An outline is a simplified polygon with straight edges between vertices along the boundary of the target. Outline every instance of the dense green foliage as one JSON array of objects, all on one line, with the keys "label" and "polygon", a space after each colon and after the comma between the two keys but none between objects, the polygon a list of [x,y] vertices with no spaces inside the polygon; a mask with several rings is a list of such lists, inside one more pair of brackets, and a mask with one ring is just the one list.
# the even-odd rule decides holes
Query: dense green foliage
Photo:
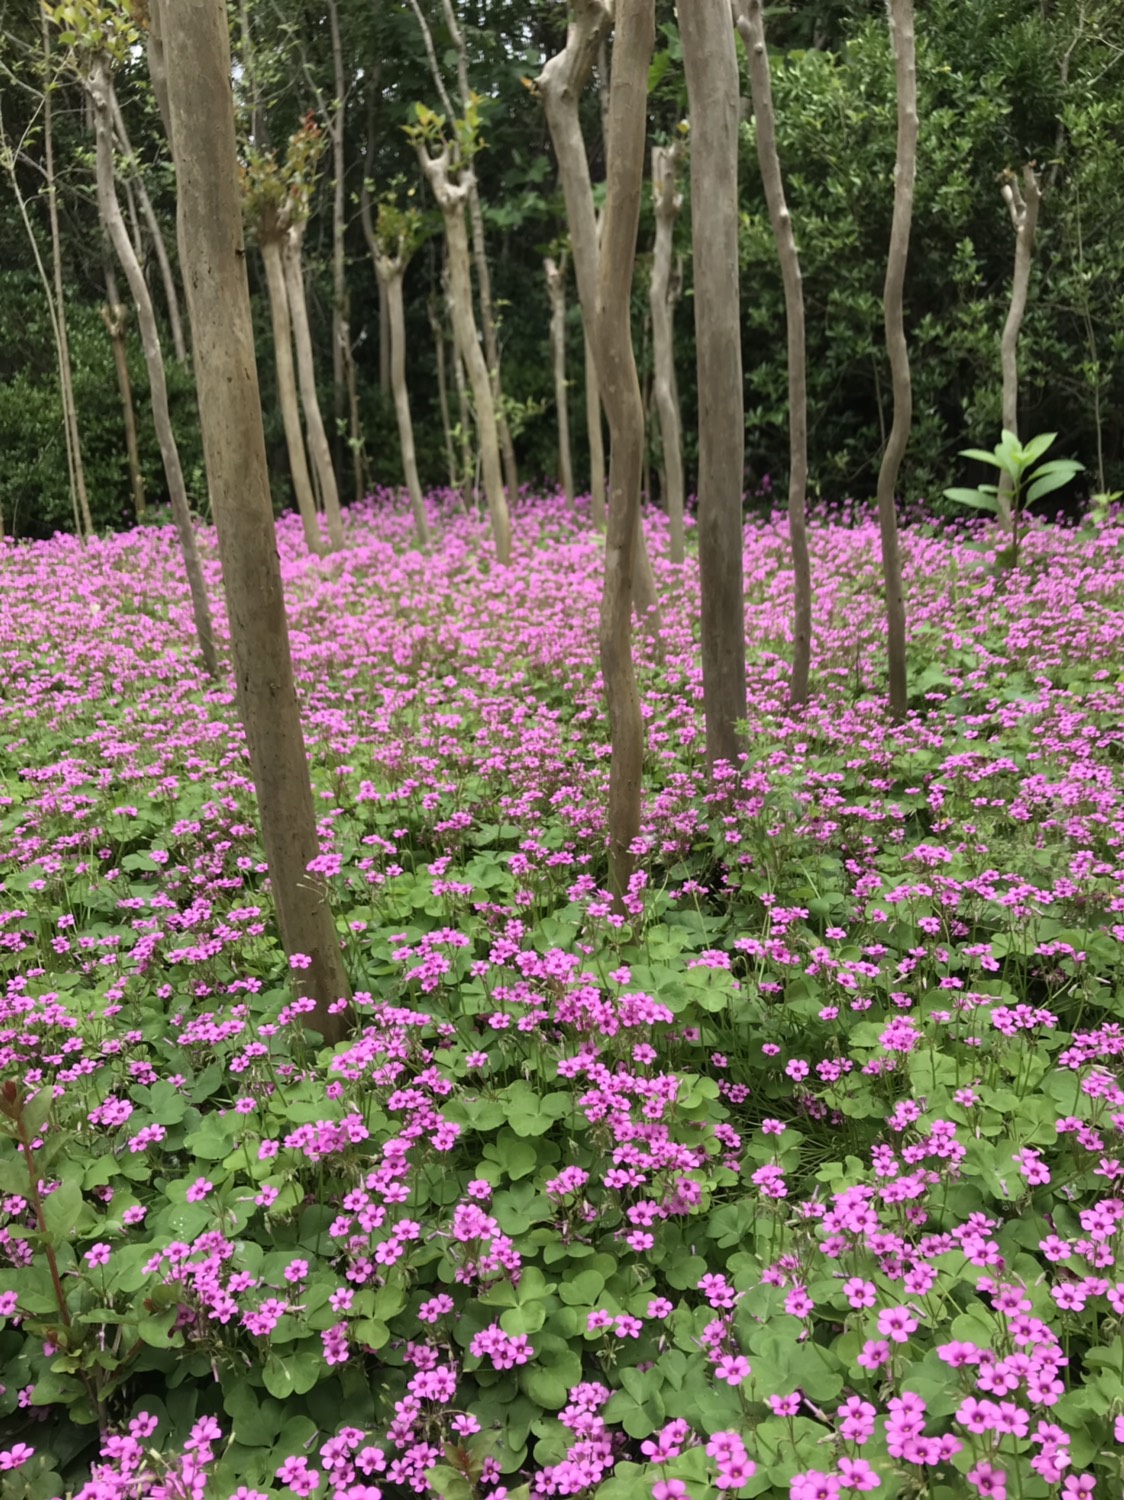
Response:
[{"label": "dense green foliage", "polygon": [[[1122,16],[1109,0],[934,2],[918,15],[921,154],[907,293],[917,422],[901,482],[905,495],[935,497],[954,478],[959,449],[995,439],[1000,428],[998,339],[1007,308],[1015,238],[998,189],[1001,174],[1035,160],[1045,192],[1021,356],[1021,409],[1027,432],[1058,430],[1063,452],[1085,464],[1090,490],[1123,483],[1124,338],[1118,313],[1124,278],[1124,191],[1116,157],[1124,123]],[[812,487],[826,497],[870,494],[890,405],[879,301],[891,209],[895,116],[888,42],[882,5],[826,2],[770,11],[779,137],[808,295]],[[528,82],[564,36],[564,6],[460,4],[485,144],[477,159],[501,329],[505,390],[517,413],[519,462],[528,478],[556,471],[553,399],[546,349],[542,253],[565,231],[548,134]],[[404,132],[416,102],[438,103],[410,8],[338,0],[346,69],[347,249],[350,313],[369,481],[397,482],[401,475],[389,395],[379,387],[378,297],[357,208],[364,174],[377,195],[396,183],[413,184],[431,239],[406,276],[410,380],[424,481],[446,479],[427,304],[440,279],[439,231]],[[9,272],[0,319],[0,447],[14,456],[3,477],[3,508],[19,531],[44,535],[67,518],[54,366],[25,233],[6,194],[0,196],[0,249]],[[81,94],[56,56],[56,114],[66,273],[73,309],[80,419],[91,450],[97,524],[118,525],[129,510],[125,466],[115,455],[114,385],[93,309],[105,295]],[[245,132],[255,123],[261,145],[281,145],[310,106],[323,116],[334,96],[328,29],[320,9],[291,1],[231,7]],[[782,484],[787,465],[784,316],[781,286],[747,123],[743,159],[743,264],[748,478]],[[8,35],[0,51],[6,141],[23,143],[17,168],[45,254],[36,33],[22,6],[7,5]],[[117,81],[139,162],[171,245],[175,190],[142,58],[132,58]],[[331,392],[330,168],[327,157],[306,250],[320,370],[329,418],[346,416]],[[650,111],[653,140],[675,134],[686,106],[672,5],[662,0]],[[683,401],[689,483],[696,456],[689,211],[680,220],[686,296],[677,313],[679,384]],[[267,315],[259,305],[259,353],[278,503],[288,503],[288,478],[274,398]],[[644,214],[633,322],[643,381],[651,385],[645,285],[653,222]],[[584,472],[580,319],[570,307],[572,420]],[[595,179],[605,171],[597,101],[591,88],[584,117]],[[199,454],[189,399],[176,409],[189,473]],[[428,7],[439,56],[451,87],[454,62],[438,6]],[[158,455],[144,420],[145,467],[160,494]],[[260,265],[248,258],[256,301],[263,303]],[[341,426],[336,458],[342,470],[351,462]]]}]

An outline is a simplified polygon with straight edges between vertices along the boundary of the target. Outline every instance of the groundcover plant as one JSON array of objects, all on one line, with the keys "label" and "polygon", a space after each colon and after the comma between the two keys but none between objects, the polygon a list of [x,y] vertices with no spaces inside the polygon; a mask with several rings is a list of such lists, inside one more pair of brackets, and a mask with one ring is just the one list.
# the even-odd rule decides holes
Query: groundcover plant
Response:
[{"label": "groundcover plant", "polygon": [[995,570],[973,532],[907,527],[912,715],[897,728],[886,721],[874,526],[813,525],[816,698],[798,717],[785,708],[791,583],[782,518],[745,529],[750,706],[745,763],[711,782],[702,768],[696,569],[670,567],[660,521],[649,523],[664,612],[662,651],[637,640],[648,742],[642,856],[622,920],[603,892],[607,748],[595,646],[600,544],[556,499],[522,501],[512,569],[496,567],[480,523],[431,501],[435,551],[412,550],[409,518],[384,496],[351,514],[346,552],[310,560],[291,520],[279,532],[323,851],[356,998],[353,1035],[329,1051],[305,1028],[299,976],[278,947],[233,696],[192,666],[189,597],[166,530],[5,550],[0,566],[3,912],[0,916],[0,1486],[5,1500],[271,1497],[666,1500],[745,1496],[1118,1497],[1124,1470],[1124,995],[1124,526],[1083,533],[1032,524],[1018,571]]}]

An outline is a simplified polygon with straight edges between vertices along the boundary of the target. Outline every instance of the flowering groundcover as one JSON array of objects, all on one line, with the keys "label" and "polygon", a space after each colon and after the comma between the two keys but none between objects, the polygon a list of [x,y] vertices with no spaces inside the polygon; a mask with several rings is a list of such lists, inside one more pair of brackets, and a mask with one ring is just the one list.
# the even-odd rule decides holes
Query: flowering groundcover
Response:
[{"label": "flowering groundcover", "polygon": [[817,699],[797,716],[785,707],[791,585],[782,520],[746,526],[750,705],[745,762],[711,782],[701,763],[697,568],[668,565],[658,517],[648,531],[663,600],[662,646],[636,645],[648,744],[640,869],[620,920],[603,892],[608,748],[595,649],[600,544],[555,498],[521,502],[514,567],[496,569],[479,523],[433,503],[441,540],[430,558],[412,549],[407,518],[382,496],[350,514],[347,552],[312,561],[290,521],[279,532],[322,850],[356,994],[354,1035],[332,1051],[304,1026],[299,959],[279,950],[233,693],[193,667],[187,594],[169,533],[6,549],[0,561],[0,869],[0,1486],[5,1500],[271,1497],[664,1500],[762,1496],[1118,1496],[1124,1473],[1124,965],[1124,528],[1031,530],[1020,571],[997,574],[971,531],[906,530],[913,713],[903,727],[886,722],[875,529],[821,520],[814,528]]}]

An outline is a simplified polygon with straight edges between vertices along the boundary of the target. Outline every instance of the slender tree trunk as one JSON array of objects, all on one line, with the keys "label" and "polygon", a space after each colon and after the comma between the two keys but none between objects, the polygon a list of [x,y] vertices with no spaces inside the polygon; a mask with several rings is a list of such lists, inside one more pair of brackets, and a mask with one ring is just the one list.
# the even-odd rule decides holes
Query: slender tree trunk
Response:
[{"label": "slender tree trunk", "polygon": [[[1012,175],[1005,180],[1001,191],[1011,217],[1016,237],[1015,260],[1010,304],[1001,339],[1002,399],[1002,427],[1018,437],[1018,340],[1026,310],[1036,231],[1042,195],[1034,165],[1027,163],[1023,169],[1023,190]],[[1012,526],[1011,508],[1012,487],[1009,476],[1001,471],[998,488],[999,520],[1005,530]]]},{"label": "slender tree trunk", "polygon": [[474,442],[474,423],[469,398],[464,363],[453,326],[452,300],[447,274],[443,279],[444,304],[452,335],[451,346],[454,386],[457,397],[459,424],[460,472],[459,484],[466,513],[472,513],[476,502],[475,475],[477,468],[477,446]]},{"label": "slender tree trunk", "polygon": [[114,131],[122,152],[130,164],[132,181],[140,211],[152,240],[164,290],[175,357],[181,363],[186,362],[187,352],[176,284],[165,241],[145,184],[137,167],[123,114],[114,93],[112,101]]},{"label": "slender tree trunk", "polygon": [[431,540],[417,464],[406,372],[406,341],[403,286],[405,267],[403,256],[377,254],[375,262],[380,284],[385,285],[390,322],[392,387],[399,434],[403,469],[420,547],[427,548]]},{"label": "slender tree trunk", "polygon": [[346,167],[345,144],[346,104],[349,87],[346,74],[337,0],[327,0],[333,69],[335,100],[329,119],[329,130],[333,159],[332,276],[333,288],[333,315],[332,322],[334,407],[339,431],[347,421],[356,502],[363,497],[363,435],[360,429],[355,373],[348,314],[345,241],[346,225]]},{"label": "slender tree trunk", "polygon": [[644,450],[644,417],[631,334],[631,292],[645,161],[647,83],[655,36],[654,0],[618,0],[610,105],[610,130],[605,217],[599,262],[597,322],[602,395],[609,420],[611,441],[610,492],[600,630],[600,655],[612,738],[608,820],[612,890],[621,910],[635,865],[633,844],[639,833],[644,733],[631,650],[631,614],[640,517],[640,488]]},{"label": "slender tree trunk", "polygon": [[[612,22],[612,10],[605,0],[574,0],[565,49],[545,65],[535,85],[542,98],[559,167],[569,228],[575,275],[585,332],[600,386],[600,397],[608,415],[600,340],[599,265],[604,263],[603,227],[599,227],[593,196],[591,177],[577,104]],[[636,555],[628,560],[635,605],[655,650],[659,652],[661,621],[655,584],[639,518],[639,477],[637,483]],[[640,447],[639,474],[643,469],[643,404],[640,400]],[[595,445],[600,419],[590,422],[591,451]],[[592,405],[591,390],[587,379],[587,413]],[[634,255],[629,258],[629,291]],[[593,453],[594,483],[599,469]],[[594,519],[597,523],[597,499],[594,495]]]},{"label": "slender tree trunk", "polygon": [[557,262],[551,257],[545,257],[544,266],[551,308],[550,338],[558,430],[559,468],[562,489],[571,508],[575,498],[566,373],[566,300],[565,291],[566,257],[562,254]]},{"label": "slender tree trunk", "polygon": [[565,197],[578,288],[610,428],[611,455],[604,587],[598,640],[612,744],[608,820],[611,888],[620,911],[636,861],[632,846],[639,833],[644,734],[631,648],[631,619],[643,465],[644,413],[632,344],[630,306],[645,152],[647,77],[654,41],[654,0],[618,0],[612,84],[605,216],[599,246],[589,170],[578,114],[577,102],[611,18],[602,0],[578,0],[572,8],[565,50],[547,62],[536,84],[544,102]]},{"label": "slender tree trunk", "polygon": [[800,264],[794,232],[785,196],[783,177],[777,146],[769,59],[766,46],[762,0],[739,0],[738,29],[745,43],[754,113],[757,154],[784,283],[787,333],[790,462],[788,510],[794,581],[794,639],[790,702],[796,707],[808,701],[812,621],[812,595],[806,519],[806,498],[808,467],[805,315]]},{"label": "slender tree trunk", "polygon": [[[439,309],[440,305],[436,296],[432,294],[426,299],[427,314],[435,346],[438,393],[450,488],[455,488],[457,484],[457,469],[450,414],[446,365],[445,332]],[[385,290],[380,287],[381,297],[389,305]]]},{"label": "slender tree trunk", "polygon": [[391,377],[390,370],[391,358],[390,347],[389,310],[386,298],[386,290],[380,283],[378,308],[379,326],[379,388],[385,394],[391,393]]},{"label": "slender tree trunk", "polygon": [[606,524],[605,456],[602,423],[602,404],[597,369],[588,332],[584,332],[585,381],[586,413],[590,459],[591,518],[597,531],[604,531]]},{"label": "slender tree trunk", "polygon": [[[472,250],[479,294],[484,354],[493,390],[493,397],[505,479],[510,497],[514,499],[518,491],[518,476],[513,442],[503,406],[498,345],[482,210],[476,177],[470,173],[467,178],[468,192],[466,203],[471,230]],[[456,56],[457,75],[462,117],[467,117],[472,101],[467,69],[467,52],[453,0],[442,0],[442,8]],[[436,90],[448,117],[452,119],[457,114],[444,83],[430,28],[418,0],[409,0],[419,25]]]},{"label": "slender tree trunk", "polygon": [[492,384],[473,315],[468,238],[463,217],[471,171],[462,167],[459,182],[449,180],[450,162],[447,147],[435,158],[422,146],[418,157],[442,213],[448,253],[449,288],[455,338],[472,388],[485,491],[498,561],[506,566],[511,560],[511,537],[508,505],[504,494],[496,414]]},{"label": "slender tree trunk", "polygon": [[164,11],[170,107],[175,129],[178,200],[183,229],[184,273],[196,351],[201,418],[227,596],[238,703],[246,734],[282,943],[291,960],[301,954],[308,966],[294,969],[297,993],[315,1000],[311,1023],[330,1044],[344,1035],[350,990],[324,882],[308,868],[320,853],[307,759],[294,683],[270,495],[241,225],[241,202],[230,86],[229,41],[225,0],[171,0]]},{"label": "slender tree trunk", "polygon": [[299,389],[308,435],[308,449],[313,467],[318,477],[327,523],[331,548],[338,550],[344,547],[344,535],[337,483],[317,395],[313,351],[302,268],[303,223],[295,223],[288,228],[283,259],[285,281],[294,338]]},{"label": "slender tree trunk", "polygon": [[306,546],[314,556],[323,556],[324,549],[308,465],[299,409],[297,383],[293,357],[291,322],[285,273],[282,237],[265,229],[259,236],[271,315],[278,393],[292,480]]},{"label": "slender tree trunk", "polygon": [[120,301],[111,262],[106,262],[106,285],[107,301],[100,312],[110,338],[122,407],[131,492],[136,520],[142,522],[145,516],[145,493],[143,476],[140,463],[133,395],[127,357],[125,330],[127,319],[127,307]]},{"label": "slender tree trunk", "polygon": [[68,488],[71,501],[75,535],[83,542],[86,536],[76,488],[72,441],[69,423],[68,389],[69,363],[63,359],[64,346],[61,338],[55,294],[51,285],[24,197],[21,191],[16,166],[16,154],[7,144],[3,124],[2,111],[3,95],[0,91],[0,160],[4,165],[28,240],[44,294],[55,347],[60,389],[60,406],[63,416],[64,435],[68,470]]},{"label": "slender tree trunk", "polygon": [[729,0],[698,0],[680,9],[680,31],[691,121],[692,147],[691,192],[699,412],[698,544],[701,588],[701,643],[707,759],[712,771],[720,760],[737,767],[740,747],[737,724],[746,717],[746,688],[743,544],[744,411],[739,320],[738,225],[738,163],[739,77]]},{"label": "slender tree trunk", "polygon": [[74,393],[63,283],[61,247],[54,165],[52,85],[47,66],[50,54],[49,23],[44,10],[41,21],[44,56],[44,146],[49,225],[51,236],[55,305],[56,339],[59,359],[60,393],[68,455],[68,468],[72,478],[72,499],[78,520],[77,530],[80,537],[93,535],[93,529]]},{"label": "slender tree trunk", "polygon": [[889,20],[895,62],[898,124],[893,216],[884,290],[885,335],[892,379],[893,421],[878,476],[877,493],[886,602],[890,713],[900,723],[906,716],[908,700],[906,648],[906,613],[895,504],[896,488],[912,425],[912,389],[908,349],[904,326],[904,283],[908,254],[916,171],[918,128],[913,0],[889,0]]},{"label": "slender tree trunk", "polygon": [[678,565],[684,562],[684,487],[680,414],[675,373],[673,317],[679,290],[679,278],[673,268],[673,231],[683,201],[676,187],[677,147],[653,146],[651,156],[656,231],[650,289],[654,373],[653,392],[660,426],[666,504],[669,521],[669,561]]},{"label": "slender tree trunk", "polygon": [[164,363],[154,311],[144,276],[122,217],[115,190],[112,116],[113,86],[107,58],[101,54],[93,60],[87,84],[94,110],[98,209],[112,246],[125,275],[136,309],[149,380],[155,430],[162,457],[176,529],[182,552],[196,629],[205,670],[214,679],[220,674],[205,586],[185,484],[169,412]]}]

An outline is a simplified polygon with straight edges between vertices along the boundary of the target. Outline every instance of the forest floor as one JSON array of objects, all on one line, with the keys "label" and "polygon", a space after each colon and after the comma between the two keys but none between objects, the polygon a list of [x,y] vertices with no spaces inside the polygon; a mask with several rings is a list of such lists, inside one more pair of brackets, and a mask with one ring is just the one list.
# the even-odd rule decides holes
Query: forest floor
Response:
[{"label": "forest floor", "polygon": [[[170,528],[8,549],[0,559],[0,1480],[4,1500],[435,1496],[456,1500],[596,1493],[600,1500],[923,1494],[939,1498],[1119,1494],[1124,1468],[1124,608],[1124,528],[1032,528],[1018,572],[996,574],[971,530],[914,525],[903,536],[910,619],[911,718],[887,722],[878,545],[872,524],[813,523],[815,701],[798,715],[785,702],[791,589],[783,521],[746,525],[749,753],[737,775],[709,784],[702,759],[697,566],[671,567],[659,517],[649,532],[663,608],[662,655],[637,641],[647,748],[641,867],[622,923],[603,892],[608,743],[596,657],[600,543],[558,500],[525,501],[515,512],[516,563],[497,569],[480,522],[445,513],[433,556],[412,551],[407,517],[374,504],[351,513],[345,554],[311,561],[290,519],[279,534],[326,875],[356,997],[357,1031],[332,1051],[307,1031],[276,936],[242,737],[228,685],[212,687],[193,664],[188,599]],[[213,537],[203,536],[221,635]]]}]

